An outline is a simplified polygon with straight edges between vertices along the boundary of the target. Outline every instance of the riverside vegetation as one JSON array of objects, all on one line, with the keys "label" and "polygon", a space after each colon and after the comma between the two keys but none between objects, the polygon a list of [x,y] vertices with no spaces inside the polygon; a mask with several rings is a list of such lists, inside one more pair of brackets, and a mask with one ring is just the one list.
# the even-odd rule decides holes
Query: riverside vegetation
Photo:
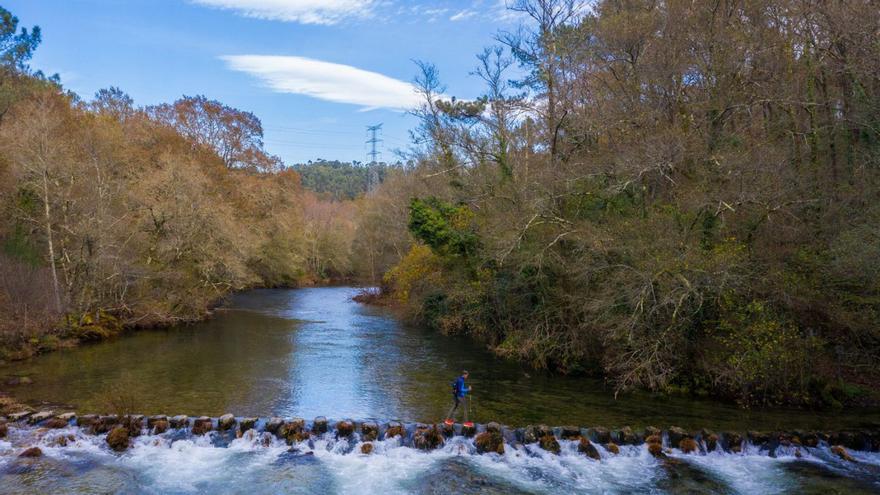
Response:
[{"label": "riverside vegetation", "polygon": [[146,327],[203,319],[211,305],[229,292],[257,286],[289,286],[348,276],[355,210],[351,204],[326,199],[301,187],[299,175],[263,149],[261,123],[255,116],[201,96],[184,97],[172,103],[140,108],[119,88],[100,90],[90,102],[64,89],[59,79],[31,70],[27,63],[40,42],[40,28],[19,30],[16,17],[0,8],[0,267],[0,347],[5,358],[18,358],[65,345],[108,338],[128,327]]},{"label": "riverside vegetation", "polygon": [[[880,157],[880,9],[866,1],[738,0],[708,2],[603,0],[584,10],[570,0],[517,0],[510,6],[527,20],[519,32],[499,33],[500,47],[480,53],[475,75],[486,82],[486,94],[475,100],[447,100],[435,67],[425,63],[417,81],[424,99],[412,157],[416,164],[403,177],[389,177],[376,196],[384,226],[408,231],[416,241],[385,277],[387,295],[407,308],[410,315],[444,332],[474,335],[500,354],[566,373],[600,373],[619,390],[636,388],[709,394],[735,400],[744,405],[784,403],[833,406],[877,400],[880,349],[880,210],[877,206]],[[383,235],[380,239],[399,244],[399,236]]]},{"label": "riverside vegetation", "polygon": [[264,151],[257,117],[203,97],[186,97],[172,104],[137,109],[119,89],[103,90],[89,103],[63,91],[58,80],[31,71],[25,64],[39,41],[39,31],[20,31],[9,13],[3,16],[3,71],[0,83],[0,202],[6,212],[0,224],[4,252],[0,272],[3,335],[10,342],[31,342],[25,349],[57,345],[57,338],[95,339],[122,327],[199,319],[213,301],[231,291],[254,286],[291,285],[340,275],[381,282],[380,300],[400,306],[408,316],[444,333],[472,335],[499,354],[560,372],[599,374],[621,391],[634,388],[713,395],[748,405],[787,403],[815,406],[876,403],[880,352],[880,210],[877,206],[880,153],[880,13],[870,1],[824,2],[801,0],[691,2],[602,0],[585,9],[575,0],[516,0],[510,7],[525,20],[519,31],[498,33],[499,46],[479,54],[474,75],[485,82],[485,95],[471,101],[448,98],[435,66],[422,62],[416,84],[423,98],[404,167],[382,167],[382,184],[365,195],[352,186],[350,169],[321,162],[308,181],[320,194],[303,188],[298,173]]}]

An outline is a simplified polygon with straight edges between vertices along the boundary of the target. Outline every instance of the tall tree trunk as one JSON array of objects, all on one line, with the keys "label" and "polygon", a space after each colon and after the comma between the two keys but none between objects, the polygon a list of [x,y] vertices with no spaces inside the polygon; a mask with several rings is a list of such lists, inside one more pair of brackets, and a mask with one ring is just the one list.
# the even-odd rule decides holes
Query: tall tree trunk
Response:
[{"label": "tall tree trunk", "polygon": [[56,312],[61,312],[61,303],[59,282],[55,262],[55,256],[53,240],[53,236],[51,222],[51,214],[49,194],[49,185],[48,170],[43,170],[43,191],[44,195],[43,200],[44,204],[45,222],[48,247],[49,264],[51,269],[53,284],[55,308]]}]

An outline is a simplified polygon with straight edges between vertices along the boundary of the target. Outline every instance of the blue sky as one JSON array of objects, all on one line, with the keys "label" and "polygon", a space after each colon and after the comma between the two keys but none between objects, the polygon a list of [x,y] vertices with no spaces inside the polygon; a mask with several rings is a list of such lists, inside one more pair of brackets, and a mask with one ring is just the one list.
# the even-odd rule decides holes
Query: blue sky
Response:
[{"label": "blue sky", "polygon": [[481,82],[469,74],[477,64],[476,54],[493,43],[498,30],[515,28],[516,17],[504,8],[504,0],[6,0],[2,5],[18,17],[24,26],[40,25],[44,40],[30,65],[47,73],[59,73],[65,86],[88,100],[98,89],[116,85],[131,95],[139,106],[173,101],[183,95],[201,94],[256,114],[264,124],[266,148],[291,164],[319,158],[366,161],[366,125],[384,123],[383,159],[394,159],[393,149],[406,146],[414,119],[403,110],[412,100],[410,83],[417,72],[413,59],[436,63],[449,95],[470,99],[481,94]]}]

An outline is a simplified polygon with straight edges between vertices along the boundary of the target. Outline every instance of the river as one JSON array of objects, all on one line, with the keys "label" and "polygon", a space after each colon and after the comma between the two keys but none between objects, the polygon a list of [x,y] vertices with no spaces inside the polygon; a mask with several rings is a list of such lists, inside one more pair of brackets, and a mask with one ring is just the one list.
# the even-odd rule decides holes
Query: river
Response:
[{"label": "river", "polygon": [[[61,351],[0,367],[0,380],[26,376],[33,382],[13,389],[16,397],[37,406],[103,413],[121,401],[132,410],[147,414],[221,415],[343,418],[432,422],[441,419],[450,405],[450,383],[462,369],[469,369],[473,396],[471,418],[517,426],[542,423],[556,425],[709,428],[720,431],[868,428],[880,426],[880,411],[821,413],[786,410],[745,410],[711,401],[627,393],[615,399],[612,390],[593,378],[552,376],[499,359],[468,339],[447,336],[401,323],[390,310],[353,303],[354,287],[326,287],[289,290],[257,290],[235,295],[211,319],[195,325],[136,333],[113,341]],[[503,456],[471,456],[457,440],[430,454],[382,441],[372,456],[357,455],[337,442],[321,440],[310,446],[311,456],[293,455],[283,441],[269,444],[247,437],[219,444],[208,437],[137,438],[134,448],[122,455],[111,453],[100,440],[71,426],[75,444],[57,448],[37,429],[21,429],[0,443],[0,493],[70,492],[79,493],[445,493],[449,492],[546,493],[669,493],[829,493],[871,493],[879,491],[880,456],[855,452],[861,462],[856,469],[819,448],[803,457],[754,453],[681,456],[683,463],[659,463],[641,446],[624,447],[620,455],[593,462],[577,454],[575,447],[564,441],[562,456],[510,448]],[[40,442],[47,454],[37,462],[18,460],[15,455],[27,442]]]}]

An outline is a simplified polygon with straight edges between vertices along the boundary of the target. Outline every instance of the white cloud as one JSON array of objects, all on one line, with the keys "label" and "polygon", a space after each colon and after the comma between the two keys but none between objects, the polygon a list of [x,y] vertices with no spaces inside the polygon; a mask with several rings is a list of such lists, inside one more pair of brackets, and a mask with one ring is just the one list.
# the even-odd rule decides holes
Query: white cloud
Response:
[{"label": "white cloud", "polygon": [[466,9],[459,12],[451,16],[449,20],[454,22],[468,19],[478,14],[478,12],[471,10]]},{"label": "white cloud", "polygon": [[350,66],[295,56],[233,55],[221,57],[231,69],[247,73],[260,79],[271,89],[278,92],[304,95],[328,101],[358,105],[365,110],[380,108],[407,110],[417,107],[421,101],[413,85],[384,75]]},{"label": "white cloud", "polygon": [[309,24],[335,24],[347,18],[368,17],[376,5],[376,0],[189,0],[193,3],[216,8],[232,10],[246,16],[262,19]]}]

